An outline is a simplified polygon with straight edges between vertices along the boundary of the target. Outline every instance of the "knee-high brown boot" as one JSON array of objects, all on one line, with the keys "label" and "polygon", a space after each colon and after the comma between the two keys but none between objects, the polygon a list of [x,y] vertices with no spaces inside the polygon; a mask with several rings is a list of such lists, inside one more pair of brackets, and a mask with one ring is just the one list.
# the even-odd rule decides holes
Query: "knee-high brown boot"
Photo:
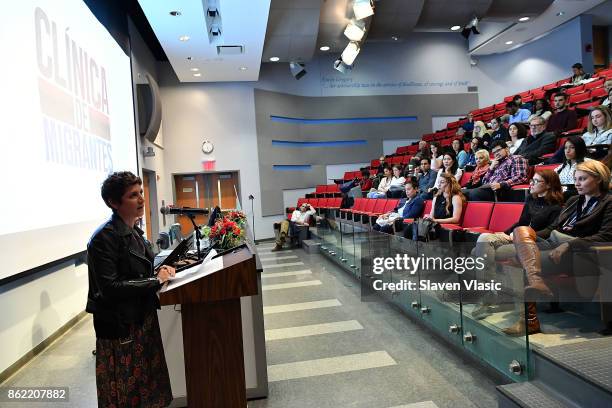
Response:
[{"label": "knee-high brown boot", "polygon": [[542,271],[540,253],[536,243],[536,232],[530,227],[516,227],[513,232],[513,240],[515,245],[517,256],[526,272],[527,278],[529,284],[525,289],[525,300],[532,300],[536,297],[544,297],[551,298],[553,294],[540,275]]},{"label": "knee-high brown boot", "polygon": [[501,330],[502,332],[508,335],[513,336],[521,336],[525,335],[527,329],[527,334],[534,334],[540,332],[540,324],[537,315],[536,302],[527,302],[527,326],[525,326],[525,313],[523,312],[520,313],[519,320],[513,325],[509,327]]}]

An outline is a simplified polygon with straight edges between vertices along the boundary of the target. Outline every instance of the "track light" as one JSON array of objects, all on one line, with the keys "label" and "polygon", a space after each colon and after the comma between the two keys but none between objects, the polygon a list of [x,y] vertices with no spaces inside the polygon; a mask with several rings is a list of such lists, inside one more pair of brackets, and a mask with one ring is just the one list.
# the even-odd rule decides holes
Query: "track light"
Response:
[{"label": "track light", "polygon": [[354,41],[360,41],[363,37],[365,33],[365,28],[363,27],[359,24],[359,25],[354,22],[350,22],[346,28],[344,32],[344,34],[349,40]]},{"label": "track light", "polygon": [[342,61],[347,65],[352,66],[356,58],[360,51],[360,48],[357,42],[351,41],[342,53],[341,56]]},{"label": "track light", "polygon": [[372,6],[371,0],[355,0],[353,5],[353,9],[356,20],[360,20],[370,16],[374,14],[374,10]]},{"label": "track light", "polygon": [[471,33],[476,34],[480,34],[478,27],[479,20],[477,17],[473,17],[473,18],[463,29],[461,34],[467,39],[470,35]]},{"label": "track light", "polygon": [[305,65],[301,63],[291,61],[289,65],[291,73],[296,80],[298,80],[302,78],[307,72],[305,69]]},{"label": "track light", "polygon": [[344,74],[352,70],[352,66],[346,64],[340,59],[339,59],[335,61],[333,65],[336,70]]}]

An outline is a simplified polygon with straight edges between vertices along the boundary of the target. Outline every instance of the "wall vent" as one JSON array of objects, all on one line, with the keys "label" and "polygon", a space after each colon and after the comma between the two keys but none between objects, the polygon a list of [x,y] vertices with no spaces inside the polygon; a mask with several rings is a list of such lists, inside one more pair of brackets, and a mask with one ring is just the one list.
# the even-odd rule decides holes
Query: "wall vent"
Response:
[{"label": "wall vent", "polygon": [[244,50],[244,47],[240,45],[225,45],[221,46],[217,46],[217,54],[221,56],[232,55],[236,55],[243,54]]}]

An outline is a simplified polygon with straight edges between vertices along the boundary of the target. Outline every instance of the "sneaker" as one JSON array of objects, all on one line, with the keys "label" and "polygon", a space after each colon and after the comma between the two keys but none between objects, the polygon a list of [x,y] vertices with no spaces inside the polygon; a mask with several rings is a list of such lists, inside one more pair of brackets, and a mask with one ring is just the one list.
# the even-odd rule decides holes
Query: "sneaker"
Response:
[{"label": "sneaker", "polygon": [[282,245],[276,244],[276,245],[272,250],[271,248],[271,252],[275,252],[279,251],[283,249]]}]

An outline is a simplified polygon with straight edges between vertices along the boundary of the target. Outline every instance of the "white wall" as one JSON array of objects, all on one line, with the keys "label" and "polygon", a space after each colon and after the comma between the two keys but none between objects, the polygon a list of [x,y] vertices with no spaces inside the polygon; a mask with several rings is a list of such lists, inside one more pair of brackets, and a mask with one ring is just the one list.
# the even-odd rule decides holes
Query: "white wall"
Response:
[{"label": "white wall", "polygon": [[435,131],[439,130],[447,128],[446,127],[447,123],[459,120],[460,118],[465,117],[467,113],[466,111],[466,114],[465,114],[458,116],[433,116],[432,119],[432,129]]},{"label": "white wall", "polygon": [[326,165],[326,177],[328,181],[327,185],[331,183],[333,179],[343,179],[345,172],[354,171],[358,171],[360,168],[365,167],[370,165],[370,163],[351,163],[347,164]]},{"label": "white wall", "polygon": [[298,198],[306,197],[304,196],[308,193],[311,193],[315,191],[315,186],[311,187],[312,188],[299,189],[283,190],[283,208],[291,207],[295,207],[297,203]]}]

